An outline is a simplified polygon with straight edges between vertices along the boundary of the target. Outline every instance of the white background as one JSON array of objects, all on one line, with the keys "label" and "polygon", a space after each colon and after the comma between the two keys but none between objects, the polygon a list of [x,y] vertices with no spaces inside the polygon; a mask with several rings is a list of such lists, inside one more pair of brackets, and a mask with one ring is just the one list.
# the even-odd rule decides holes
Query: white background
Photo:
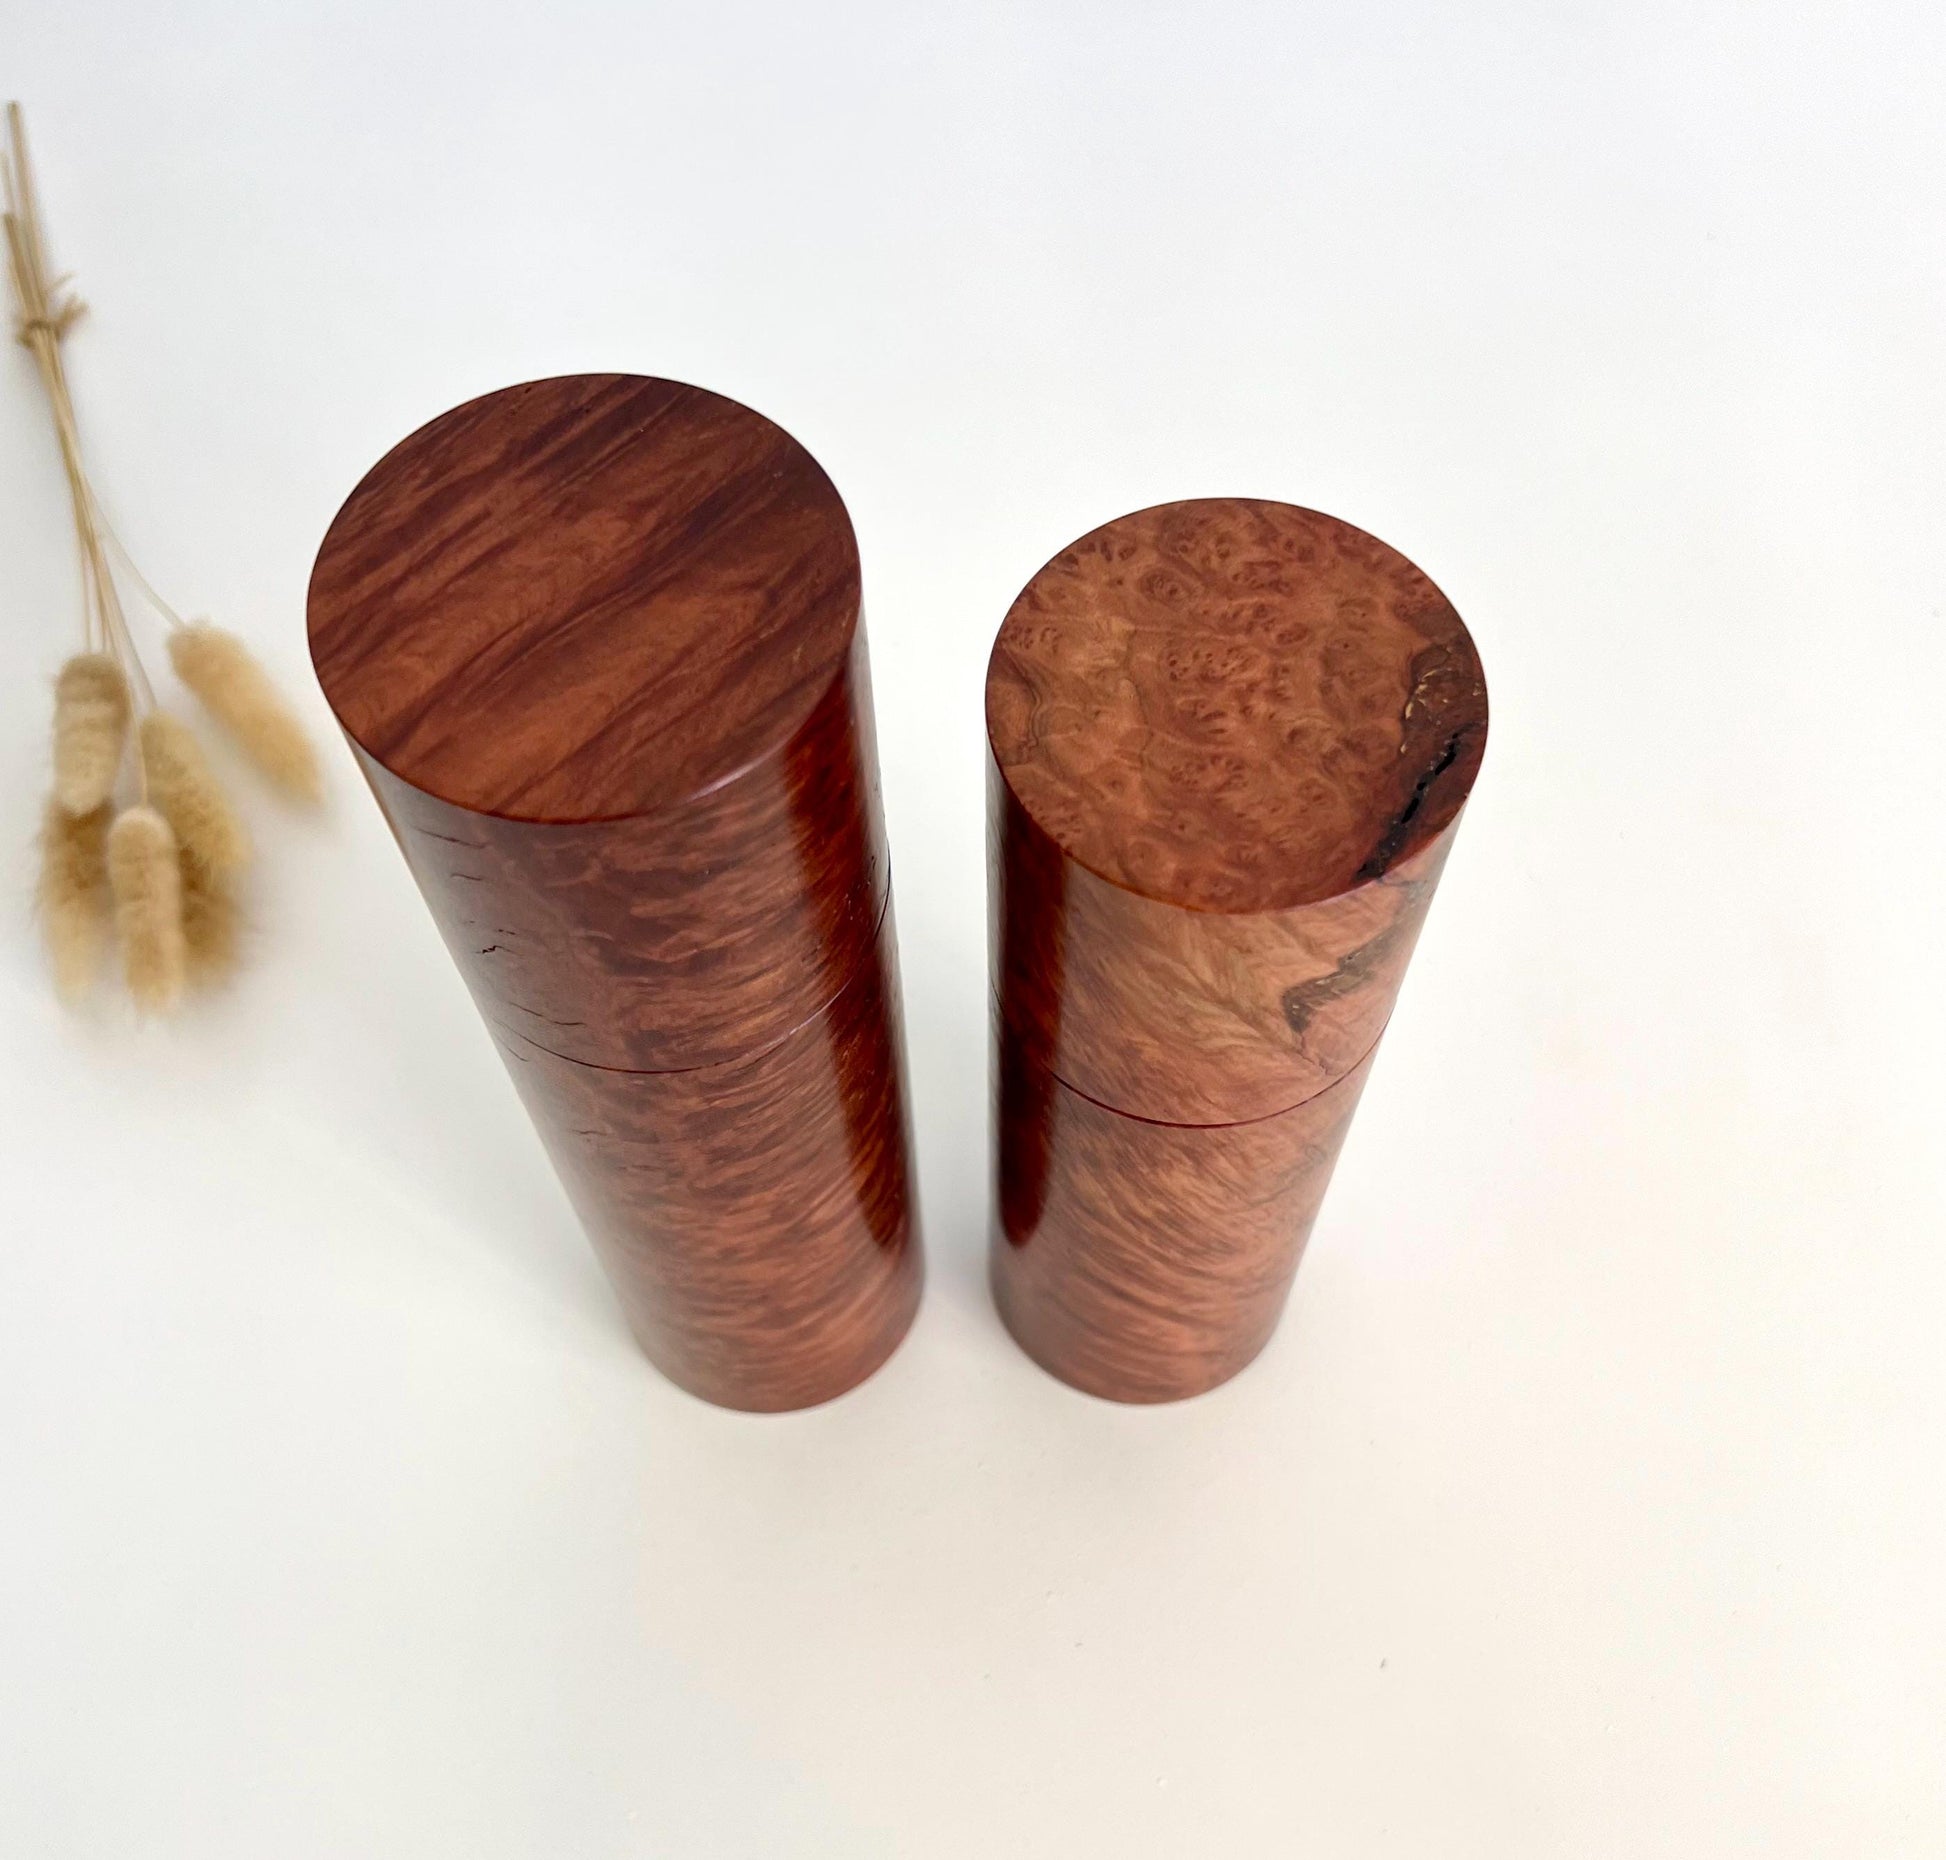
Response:
[{"label": "white background", "polygon": [[[905,977],[931,1285],[910,1342],[867,1387],[817,1413],[738,1418],[681,1396],[640,1361],[380,820],[339,746],[320,823],[245,791],[262,846],[254,964],[231,996],[165,1028],[52,1004],[27,907],[51,673],[73,643],[76,594],[57,455],[25,354],[0,368],[0,819],[10,902],[0,936],[0,1851],[15,1857],[595,1856],[1936,1855],[1946,1850],[1946,1193],[1942,1193],[1942,509],[1946,509],[1946,25],[1932,0],[1887,4],[619,6],[10,4],[0,86],[28,103],[57,256],[96,308],[69,344],[77,400],[106,500],[154,580],[253,639],[327,731],[302,645],[308,565],[340,497],[409,428],[474,392],[560,370],[637,369],[709,384],[782,420],[831,470],[862,533]],[[981,673],[1014,591],[1072,536],[1148,502],[1229,491],[1311,503],[1377,531],[1441,581],[1481,643],[1495,708],[1485,772],[1277,1343],[1234,1385],[1173,1410],[1124,1410],[1070,1393],[1012,1348],[987,1304]]]}]

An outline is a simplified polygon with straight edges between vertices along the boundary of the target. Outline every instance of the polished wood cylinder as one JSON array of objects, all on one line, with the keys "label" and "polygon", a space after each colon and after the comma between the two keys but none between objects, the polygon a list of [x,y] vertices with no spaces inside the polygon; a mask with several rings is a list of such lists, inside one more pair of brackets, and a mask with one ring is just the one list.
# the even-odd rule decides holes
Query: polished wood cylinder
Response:
[{"label": "polished wood cylinder", "polygon": [[330,525],[311,579],[308,626],[318,678],[649,1357],[682,1387],[731,1408],[794,1409],[838,1395],[878,1367],[910,1326],[920,1287],[893,926],[855,535],[839,495],[809,454],[769,420],[723,397],[670,381],[601,374],[536,381],[470,401],[410,435],[367,474]]},{"label": "polished wood cylinder", "polygon": [[987,679],[997,1178],[991,1268],[1001,1316],[1029,1355],[1079,1388],[1126,1402],[1180,1399],[1218,1385],[1252,1360],[1272,1335],[1481,762],[1488,727],[1484,677],[1467,629],[1434,583],[1395,550],[1338,519],[1271,501],[1209,498],[1147,509],[1097,529],[1047,564],[1014,602],[994,647]]}]

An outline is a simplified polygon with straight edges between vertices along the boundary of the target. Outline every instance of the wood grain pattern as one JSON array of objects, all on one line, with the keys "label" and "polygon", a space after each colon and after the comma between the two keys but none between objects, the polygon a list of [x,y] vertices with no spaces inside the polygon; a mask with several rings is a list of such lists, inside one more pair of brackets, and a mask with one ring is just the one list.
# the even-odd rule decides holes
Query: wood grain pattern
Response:
[{"label": "wood grain pattern", "polygon": [[349,736],[404,783],[464,809],[510,819],[563,822],[624,818],[695,798],[791,741],[845,662],[860,609],[860,571],[853,529],[836,490],[811,456],[777,425],[731,400],[685,384],[628,375],[582,375],[531,382],[480,397],[434,419],[385,455],[346,500],[321,547],[310,585],[310,641],[319,678]]},{"label": "wood grain pattern", "polygon": [[991,1271],[996,1304],[1011,1334],[1042,1367],[1081,1390],[1122,1402],[1164,1402],[1198,1395],[1234,1376],[1260,1353],[1275,1329],[1372,1062],[1369,1055],[1328,1089],[1292,1109],[1264,1120],[1209,1126],[1157,1124],[1121,1115],[1069,1088],[1033,1061],[997,1018],[997,1185]]},{"label": "wood grain pattern", "polygon": [[825,696],[784,748],[691,803],[617,821],[535,824],[461,810],[410,787],[358,748],[359,761],[484,1018],[573,1060],[633,1070],[671,1070],[720,1064],[778,1039],[825,1005],[867,959],[889,887],[863,626]]},{"label": "wood grain pattern", "polygon": [[1486,734],[1485,684],[1471,638],[1440,590],[1402,555],[1347,523],[1296,506],[1233,497],[1156,506],[1100,527],[1042,568],[1012,606],[993,649],[986,690],[991,751],[1025,809],[1078,864],[1127,889],[1185,910],[1237,914],[1281,911],[1335,897],[1391,869],[1439,834],[1459,811],[1478,769]]},{"label": "wood grain pattern", "polygon": [[504,1030],[495,1034],[509,1072],[608,1271],[645,1353],[675,1382],[712,1403],[749,1410],[794,1409],[835,1397],[879,1368],[908,1330],[921,1292],[921,1256],[909,1180],[909,1140],[894,935],[889,910],[883,936],[872,958],[829,1008],[767,1051],[720,1066],[669,1074],[616,1071],[568,1062]]},{"label": "wood grain pattern", "polygon": [[490,1021],[584,1062],[646,1071],[718,1064],[773,1041],[823,1007],[868,957],[888,886],[868,669],[852,526],[823,472],[780,428],[716,395],[666,382],[602,376],[535,383],[487,396],[433,422],[388,454],[346,502],[322,546],[310,588],[310,635],[317,673],[477,1002]]},{"label": "wood grain pattern", "polygon": [[1290,911],[1238,914],[1181,911],[1113,885],[1066,857],[1023,808],[989,757],[992,955],[996,991],[1036,1059],[1084,1094],[1136,1116],[1166,1122],[1210,1124],[1267,1117],[1324,1090],[1371,1050],[1388,1019],[1459,821],[1380,877],[1335,898]]},{"label": "wood grain pattern", "polygon": [[312,577],[308,619],[315,666],[373,792],[609,1266],[645,1347],[678,1381],[732,1407],[771,1407],[824,1398],[874,1366],[909,1321],[918,1263],[907,1215],[903,1064],[894,990],[879,983],[889,891],[855,539],[841,500],[808,453],[763,417],[695,387],[622,375],[533,382],[470,403],[420,429],[369,473],[332,523]]},{"label": "wood grain pattern", "polygon": [[[996,641],[987,682],[992,980],[1003,1034],[999,1128],[1002,1217],[993,1273],[1010,1324],[1041,1362],[1096,1392],[1142,1401],[1203,1386],[1212,1365],[1254,1356],[1281,1296],[1293,1209],[1308,1229],[1343,1123],[1392,1008],[1484,751],[1488,706],[1477,654],[1456,612],[1421,571],[1378,540],[1322,514],[1258,500],[1211,499],[1145,510],[1100,528],[1046,565],[1014,603]],[[1062,1187],[1043,1208],[1034,1181]],[[1196,1316],[1169,1313],[1179,1294]]]}]

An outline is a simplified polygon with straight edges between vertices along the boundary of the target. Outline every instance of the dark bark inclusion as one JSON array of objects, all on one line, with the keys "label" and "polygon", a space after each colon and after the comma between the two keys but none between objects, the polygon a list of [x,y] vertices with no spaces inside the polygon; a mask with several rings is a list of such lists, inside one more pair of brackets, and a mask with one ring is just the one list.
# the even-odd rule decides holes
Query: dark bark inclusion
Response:
[{"label": "dark bark inclusion", "polygon": [[1421,880],[1406,883],[1407,902],[1396,917],[1371,939],[1347,952],[1327,974],[1289,987],[1280,1000],[1285,1020],[1301,1040],[1315,1014],[1324,1007],[1363,989],[1400,945],[1415,937],[1429,899],[1430,884]]},{"label": "dark bark inclusion", "polygon": [[1459,760],[1467,732],[1461,731],[1449,738],[1432,765],[1417,781],[1406,803],[1356,874],[1361,882],[1383,877],[1406,842],[1411,825],[1439,778]]}]

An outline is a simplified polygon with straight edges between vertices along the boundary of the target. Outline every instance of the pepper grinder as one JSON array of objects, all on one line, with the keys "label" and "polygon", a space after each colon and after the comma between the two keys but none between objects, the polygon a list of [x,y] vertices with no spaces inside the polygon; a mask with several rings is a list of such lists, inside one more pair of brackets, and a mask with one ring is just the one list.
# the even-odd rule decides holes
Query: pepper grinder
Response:
[{"label": "pepper grinder", "polygon": [[990,1269],[1001,1317],[1029,1355],[1074,1386],[1118,1401],[1170,1401],[1214,1388],[1252,1361],[1272,1335],[1481,761],[1487,730],[1485,679],[1466,627],[1433,582],[1391,547],[1337,519],[1277,502],[1219,497],[1146,509],[1096,529],[1044,566],[1008,611],[987,676],[997,1187]]},{"label": "pepper grinder", "polygon": [[769,420],[726,398],[678,383],[622,374],[531,381],[469,402],[414,432],[368,472],[330,525],[310,583],[309,634],[318,678],[647,1355],[675,1382],[712,1402],[743,1409],[792,1409],[834,1397],[876,1369],[909,1328],[920,1290],[893,926],[855,537],[842,500],[809,453]]}]

